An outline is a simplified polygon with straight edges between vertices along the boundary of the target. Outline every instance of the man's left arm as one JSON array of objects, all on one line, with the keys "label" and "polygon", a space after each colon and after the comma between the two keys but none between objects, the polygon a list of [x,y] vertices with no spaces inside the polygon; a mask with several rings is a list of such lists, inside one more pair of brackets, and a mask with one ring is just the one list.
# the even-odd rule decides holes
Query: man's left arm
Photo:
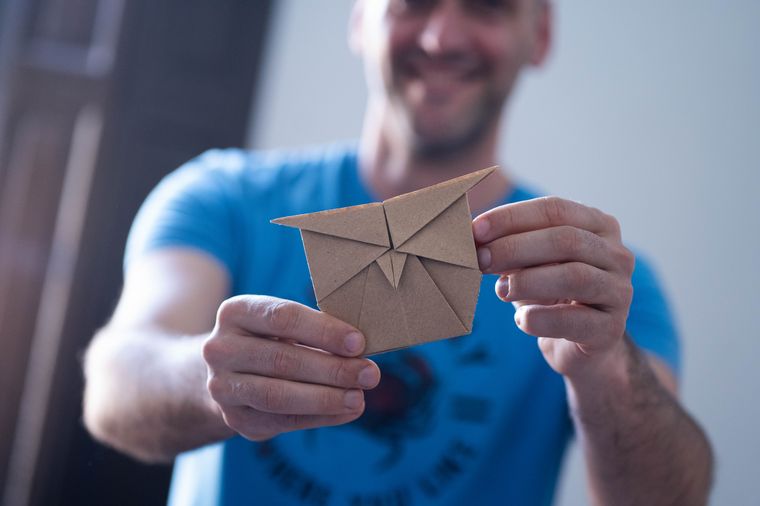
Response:
[{"label": "man's left arm", "polygon": [[596,209],[554,197],[546,197],[495,208],[477,217],[473,223],[481,271],[501,275],[496,285],[497,296],[516,305],[515,322],[527,334],[538,336],[538,344],[549,365],[564,377],[573,421],[585,456],[591,496],[595,504],[706,505],[712,478],[712,456],[710,446],[703,432],[680,405],[675,396],[675,381],[669,368],[660,361],[641,352],[626,334],[625,327],[633,292],[631,282],[635,256],[622,244],[619,224],[614,218]]}]

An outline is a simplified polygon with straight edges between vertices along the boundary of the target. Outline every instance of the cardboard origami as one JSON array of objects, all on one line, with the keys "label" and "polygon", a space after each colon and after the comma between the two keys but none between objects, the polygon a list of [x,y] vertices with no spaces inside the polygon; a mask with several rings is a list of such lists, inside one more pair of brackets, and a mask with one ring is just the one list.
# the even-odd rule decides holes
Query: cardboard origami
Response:
[{"label": "cardboard origami", "polygon": [[377,203],[342,208],[275,219],[274,223],[300,229],[319,309],[360,329],[366,338],[365,356],[435,340],[471,333],[481,278],[471,226],[471,216],[466,192],[496,169],[492,167]]}]

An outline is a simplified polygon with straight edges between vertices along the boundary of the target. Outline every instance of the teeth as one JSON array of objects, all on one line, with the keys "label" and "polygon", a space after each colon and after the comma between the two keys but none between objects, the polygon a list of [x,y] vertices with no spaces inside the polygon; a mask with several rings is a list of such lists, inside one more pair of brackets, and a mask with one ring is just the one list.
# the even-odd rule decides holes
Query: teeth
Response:
[{"label": "teeth", "polygon": [[422,55],[416,55],[408,60],[409,66],[417,74],[421,76],[429,76],[442,79],[465,79],[478,69],[478,62],[473,58],[461,55],[451,55],[441,58],[431,59]]},{"label": "teeth", "polygon": [[471,74],[474,69],[470,67],[464,68],[459,67],[457,68],[435,68],[421,69],[421,74],[426,74],[433,77],[447,79],[445,78],[459,80],[467,78]]}]

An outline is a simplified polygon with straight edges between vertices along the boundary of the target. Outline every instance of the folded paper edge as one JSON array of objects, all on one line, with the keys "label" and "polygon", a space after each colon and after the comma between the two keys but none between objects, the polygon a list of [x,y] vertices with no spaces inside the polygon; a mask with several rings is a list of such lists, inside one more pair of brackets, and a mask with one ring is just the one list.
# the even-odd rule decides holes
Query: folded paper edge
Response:
[{"label": "folded paper edge", "polygon": [[[483,169],[417,190],[399,195],[383,201],[382,202],[387,224],[389,228],[388,233],[391,241],[391,245],[394,249],[398,249],[429,223],[442,214],[454,204],[461,196],[465,195],[475,186],[498,169],[498,164],[490,167]],[[448,204],[418,228],[410,235],[398,244],[394,242],[393,236],[388,218],[388,214],[386,204],[401,199],[413,198],[415,194],[426,192],[433,191],[455,185],[468,180],[469,185]]]}]

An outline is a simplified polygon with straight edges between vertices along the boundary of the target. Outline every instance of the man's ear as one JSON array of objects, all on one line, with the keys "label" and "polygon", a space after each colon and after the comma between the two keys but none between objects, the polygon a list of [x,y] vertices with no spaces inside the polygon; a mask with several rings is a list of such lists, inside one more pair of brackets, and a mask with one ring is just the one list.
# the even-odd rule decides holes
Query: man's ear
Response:
[{"label": "man's ear", "polygon": [[531,65],[539,66],[544,63],[550,50],[553,37],[553,10],[550,0],[539,0],[540,4],[536,17],[536,34],[535,43],[530,60]]},{"label": "man's ear", "polygon": [[365,0],[355,0],[354,4],[352,8],[349,20],[347,38],[349,49],[356,55],[361,55],[363,50],[363,45],[362,41],[363,37],[363,21],[365,5]]}]

